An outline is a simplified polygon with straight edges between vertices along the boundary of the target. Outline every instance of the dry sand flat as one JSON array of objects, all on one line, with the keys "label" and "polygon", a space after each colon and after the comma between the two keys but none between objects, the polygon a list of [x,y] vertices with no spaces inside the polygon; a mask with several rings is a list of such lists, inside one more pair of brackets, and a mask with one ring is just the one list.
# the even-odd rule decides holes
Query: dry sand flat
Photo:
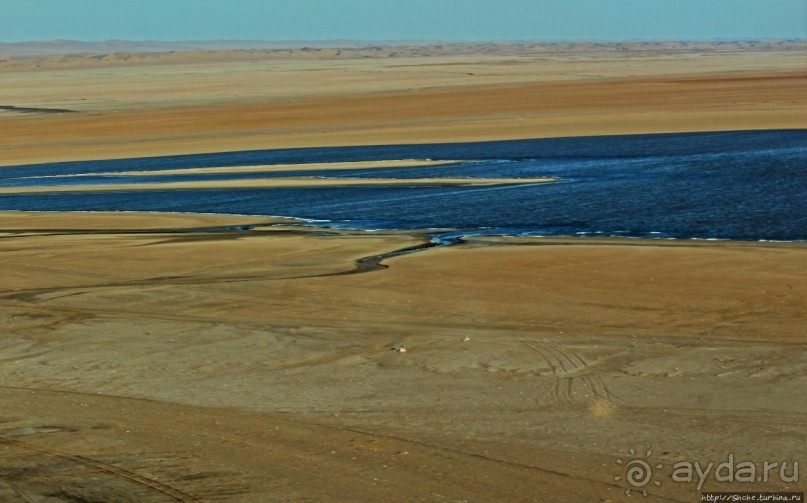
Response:
[{"label": "dry sand flat", "polygon": [[[805,127],[805,94],[804,45],[771,43],[676,46],[517,46],[501,48],[494,46],[356,50],[337,56],[338,50],[312,51],[189,53],[135,57],[68,57],[63,60],[6,58],[0,65],[4,105],[44,110],[39,114],[0,109],[0,165],[83,159],[112,158],[235,150],[313,146],[483,140],[605,134]],[[69,113],[50,113],[46,110],[73,110]]]},{"label": "dry sand flat", "polygon": [[[216,218],[127,214],[124,230],[108,233],[117,215],[5,213],[0,217],[3,289],[0,304],[4,326],[0,454],[1,494],[119,501],[621,501],[624,488],[614,480],[629,448],[648,449],[667,467],[680,460],[724,461],[729,453],[758,462],[805,458],[805,341],[807,247],[801,244],[545,239],[433,249],[386,260],[390,268],[358,272],[356,259],[422,244],[421,236],[351,233],[319,236],[290,227],[260,227],[248,232],[187,232],[194,224],[208,229]],[[689,501],[697,495],[694,487],[665,479],[646,501]],[[257,218],[224,217],[220,225],[257,224]],[[157,224],[184,232],[156,233]],[[748,489],[787,487],[775,482]],[[407,353],[389,351],[402,344]]]}]

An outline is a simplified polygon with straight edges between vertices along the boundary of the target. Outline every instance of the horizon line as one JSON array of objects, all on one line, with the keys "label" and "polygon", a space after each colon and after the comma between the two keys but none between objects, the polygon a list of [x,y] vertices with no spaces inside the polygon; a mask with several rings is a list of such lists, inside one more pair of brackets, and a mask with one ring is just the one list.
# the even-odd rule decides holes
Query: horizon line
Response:
[{"label": "horizon line", "polygon": [[342,42],[373,43],[399,43],[408,42],[459,44],[470,44],[481,43],[488,44],[511,43],[611,43],[672,42],[719,42],[762,41],[807,41],[807,37],[741,37],[685,38],[584,38],[575,39],[567,38],[543,39],[502,38],[480,39],[396,38],[388,39],[362,38],[321,38],[256,39],[246,38],[177,39],[135,39],[117,38],[95,39],[74,39],[70,38],[40,39],[9,41],[0,40],[0,44],[18,44],[60,42],[83,43],[104,43],[117,42],[140,43],[209,43],[213,42],[242,43],[262,43],[266,44],[281,43],[315,42],[319,43]]}]

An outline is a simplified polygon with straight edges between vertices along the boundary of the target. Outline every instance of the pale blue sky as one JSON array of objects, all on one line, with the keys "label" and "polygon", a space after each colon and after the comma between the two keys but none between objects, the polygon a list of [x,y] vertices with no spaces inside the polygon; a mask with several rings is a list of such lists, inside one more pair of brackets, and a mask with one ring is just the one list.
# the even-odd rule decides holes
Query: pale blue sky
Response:
[{"label": "pale blue sky", "polygon": [[111,39],[154,40],[254,39],[258,40],[333,39],[393,40],[410,39],[477,40],[593,40],[759,38],[807,38],[807,0],[0,0],[0,42],[57,39],[97,40]]}]

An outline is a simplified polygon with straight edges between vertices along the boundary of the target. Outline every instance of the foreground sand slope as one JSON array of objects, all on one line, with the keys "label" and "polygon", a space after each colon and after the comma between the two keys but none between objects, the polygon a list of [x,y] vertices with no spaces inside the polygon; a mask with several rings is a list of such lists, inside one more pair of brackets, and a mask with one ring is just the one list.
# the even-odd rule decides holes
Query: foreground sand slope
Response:
[{"label": "foreground sand slope", "polygon": [[[628,449],[653,450],[654,460],[668,467],[680,460],[723,462],[729,454],[760,462],[806,459],[807,413],[805,342],[807,247],[801,244],[567,240],[556,239],[459,245],[387,259],[388,270],[357,265],[357,259],[422,244],[422,236],[349,233],[321,236],[277,221],[173,215],[5,214],[0,217],[1,318],[4,325],[0,425],[0,494],[129,501],[619,501],[626,497],[617,458],[628,458]],[[697,493],[693,484],[673,483],[666,473],[646,501],[691,501]],[[788,488],[785,483],[732,486],[710,482],[705,486],[715,490]],[[252,230],[209,232],[216,225],[259,224]],[[404,345],[405,354],[389,350]]]},{"label": "foreground sand slope", "polygon": [[377,51],[291,51],[287,53],[184,53],[141,57],[77,58],[0,61],[0,79],[3,83],[2,105],[28,108],[32,113],[0,109],[0,165],[273,148],[425,142],[443,142],[609,134],[807,127],[807,78],[804,43],[765,43],[643,47],[581,45],[570,47],[481,47],[469,53],[467,48],[433,47]]}]

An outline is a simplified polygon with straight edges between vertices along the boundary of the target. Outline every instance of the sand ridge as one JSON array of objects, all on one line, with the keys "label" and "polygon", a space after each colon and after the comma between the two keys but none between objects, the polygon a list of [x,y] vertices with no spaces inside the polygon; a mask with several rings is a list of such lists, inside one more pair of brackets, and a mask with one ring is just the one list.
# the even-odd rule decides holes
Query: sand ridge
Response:
[{"label": "sand ridge", "polygon": [[[444,161],[414,160],[337,162],[327,163],[283,164],[216,167],[168,169],[141,171],[102,172],[89,174],[57,175],[63,177],[100,176],[163,176],[189,174],[225,174],[277,172],[313,171],[382,169],[387,168],[413,168],[443,166],[456,163],[460,161]],[[44,178],[42,177],[29,177],[33,178]]]},{"label": "sand ridge", "polygon": [[424,178],[352,178],[342,177],[338,178],[316,177],[279,177],[272,178],[241,180],[221,180],[174,182],[98,184],[54,185],[39,186],[35,185],[15,187],[0,187],[0,194],[42,194],[99,192],[125,192],[195,190],[249,189],[343,187],[430,186],[439,187],[464,186],[490,186],[557,182],[554,178]]}]

